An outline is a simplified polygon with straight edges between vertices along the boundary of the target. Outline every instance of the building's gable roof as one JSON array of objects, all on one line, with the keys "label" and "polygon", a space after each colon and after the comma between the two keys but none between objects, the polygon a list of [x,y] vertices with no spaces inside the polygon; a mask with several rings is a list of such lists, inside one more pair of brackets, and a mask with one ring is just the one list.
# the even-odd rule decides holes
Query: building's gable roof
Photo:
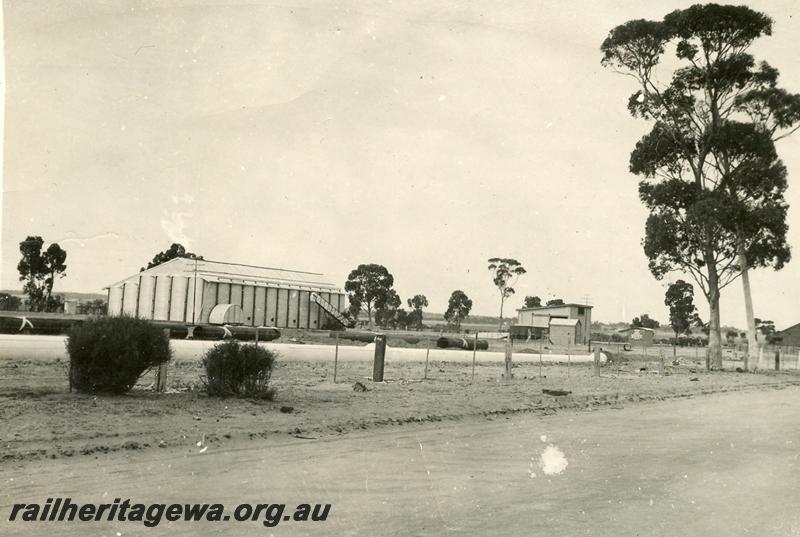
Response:
[{"label": "building's gable roof", "polygon": [[564,303],[566,304],[557,305],[529,307],[518,308],[516,311],[530,311],[547,310],[568,307],[578,307],[591,309],[594,306],[584,304],[572,303]]},{"label": "building's gable roof", "polygon": [[799,323],[777,332],[773,335],[781,339],[778,344],[786,346],[800,346],[800,323]]},{"label": "building's gable roof", "polygon": [[800,330],[800,323],[794,325],[777,332],[775,333],[778,334],[787,334]]},{"label": "building's gable roof", "polygon": [[629,328],[624,328],[617,330],[617,333],[623,333],[630,332],[638,330],[642,331],[646,331],[654,334],[655,330],[650,328],[640,327],[627,327]]},{"label": "building's gable roof", "polygon": [[329,292],[341,292],[340,288],[320,273],[301,271],[200,259],[182,258],[175,258],[166,262],[131,276],[107,287],[113,287],[121,284],[133,278],[150,275],[154,276],[166,274],[173,276],[197,277],[212,282],[305,288]]}]

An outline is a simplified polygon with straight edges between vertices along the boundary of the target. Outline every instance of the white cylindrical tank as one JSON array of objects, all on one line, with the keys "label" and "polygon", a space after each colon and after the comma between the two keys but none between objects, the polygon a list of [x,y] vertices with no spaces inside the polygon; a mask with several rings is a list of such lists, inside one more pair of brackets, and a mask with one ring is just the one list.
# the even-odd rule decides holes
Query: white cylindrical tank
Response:
[{"label": "white cylindrical tank", "polygon": [[211,310],[208,323],[218,325],[235,324],[239,325],[244,323],[244,315],[241,307],[237,304],[218,304]]},{"label": "white cylindrical tank", "polygon": [[139,286],[137,281],[129,281],[124,284],[123,308],[122,313],[126,315],[134,317],[137,313],[137,309]]},{"label": "white cylindrical tank", "polygon": [[169,320],[182,322],[186,320],[184,316],[187,310],[187,299],[190,297],[189,278],[182,276],[173,276],[172,283],[170,303]]},{"label": "white cylindrical tank", "polygon": [[159,275],[156,277],[155,300],[153,314],[153,320],[169,320],[169,313],[171,294],[172,277],[168,275]]},{"label": "white cylindrical tank", "polygon": [[152,319],[155,296],[155,289],[156,277],[151,275],[146,275],[141,277],[141,281],[139,289],[139,294],[138,317],[145,319]]},{"label": "white cylindrical tank", "polygon": [[122,314],[123,308],[123,294],[124,284],[119,284],[121,285],[114,286],[109,289],[107,314],[111,316],[118,316]]}]

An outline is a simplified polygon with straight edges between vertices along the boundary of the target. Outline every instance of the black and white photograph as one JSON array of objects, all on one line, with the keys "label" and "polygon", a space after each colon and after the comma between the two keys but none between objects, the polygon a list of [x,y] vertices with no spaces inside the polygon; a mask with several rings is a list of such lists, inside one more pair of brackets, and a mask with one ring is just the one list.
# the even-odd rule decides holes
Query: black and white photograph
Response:
[{"label": "black and white photograph", "polygon": [[800,537],[800,260],[800,62],[800,4],[791,0],[596,0],[429,0],[0,0],[0,536],[241,536]]}]

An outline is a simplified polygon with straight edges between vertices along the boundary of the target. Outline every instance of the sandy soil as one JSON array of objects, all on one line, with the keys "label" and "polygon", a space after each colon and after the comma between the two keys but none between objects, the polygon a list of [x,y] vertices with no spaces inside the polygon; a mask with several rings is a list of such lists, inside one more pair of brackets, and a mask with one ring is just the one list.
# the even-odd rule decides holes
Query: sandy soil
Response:
[{"label": "sandy soil", "polygon": [[[514,382],[501,381],[501,364],[478,364],[473,381],[470,363],[431,362],[427,380],[423,380],[424,362],[387,363],[386,383],[375,384],[369,381],[373,366],[368,362],[340,362],[336,383],[332,383],[333,363],[317,361],[279,363],[273,378],[278,397],[273,401],[252,401],[206,397],[201,390],[202,369],[197,361],[178,360],[170,365],[168,393],[158,394],[147,388],[154,376],[146,375],[136,390],[123,397],[93,396],[68,393],[64,362],[0,360],[0,465],[13,465],[30,459],[93,456],[106,452],[176,447],[191,449],[199,442],[218,447],[233,441],[294,437],[318,438],[417,422],[458,421],[468,417],[490,417],[502,414],[525,413],[550,414],[559,409],[588,409],[604,406],[621,407],[638,401],[657,400],[743,389],[763,389],[800,383],[797,372],[753,374],[706,373],[699,368],[676,367],[671,375],[657,376],[651,370],[640,372],[638,363],[604,366],[601,378],[592,377],[592,368],[582,365],[516,364]],[[567,390],[573,392],[564,398],[542,394],[543,388]],[[364,382],[369,392],[353,392],[355,381]]]},{"label": "sandy soil", "polygon": [[[798,446],[800,442],[796,414],[800,393],[797,387],[782,390],[738,392],[586,412],[566,410],[547,417],[529,414],[467,419],[460,423],[420,424],[313,440],[286,437],[185,450],[175,447],[141,453],[128,452],[73,459],[30,461],[23,467],[5,467],[0,490],[0,535],[104,535],[122,537],[133,535],[308,535],[421,536],[425,535],[590,536],[800,536]],[[301,503],[330,503],[331,511],[325,522],[284,521],[272,528],[263,527],[262,519],[242,522],[163,522],[153,529],[128,521],[24,523],[6,520],[13,502],[40,502],[51,496],[69,496],[76,502],[106,503],[117,497],[145,503],[219,502],[231,511],[238,503],[286,503],[288,510]]]}]

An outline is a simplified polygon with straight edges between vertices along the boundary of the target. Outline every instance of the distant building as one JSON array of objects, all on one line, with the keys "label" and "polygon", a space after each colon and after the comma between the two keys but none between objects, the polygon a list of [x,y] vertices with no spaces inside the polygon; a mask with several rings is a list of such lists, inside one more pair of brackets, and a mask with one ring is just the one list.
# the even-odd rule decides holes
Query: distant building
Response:
[{"label": "distant building", "polygon": [[69,299],[64,301],[64,313],[68,315],[73,315],[79,313],[79,300],[75,299]]},{"label": "distant building", "polygon": [[800,347],[800,323],[775,333],[771,336],[774,341],[776,345]]},{"label": "distant building", "polygon": [[[591,314],[592,306],[582,304],[570,303],[569,304],[521,308],[517,310],[518,314],[517,323],[511,330],[516,338],[527,334],[534,337],[541,337],[546,331],[549,335],[550,339],[554,344],[559,344],[553,339],[554,329],[559,339],[572,338],[570,344],[585,344],[589,342],[591,326]],[[566,323],[560,320],[579,321]]]},{"label": "distant building", "polygon": [[341,289],[327,280],[322,274],[290,270],[185,258],[176,258],[108,286],[108,315],[126,315],[147,319],[182,322],[193,324],[207,324],[217,305],[217,313],[236,309],[221,307],[231,304],[241,308],[241,323],[252,326],[272,326],[280,328],[322,328],[327,324],[328,316],[341,318],[340,312],[345,310],[345,296]]},{"label": "distant building", "polygon": [[655,330],[649,328],[639,327],[631,327],[622,329],[617,332],[627,338],[629,344],[642,347],[650,347],[653,343]]},{"label": "distant building", "polygon": [[551,318],[549,325],[549,339],[554,345],[568,346],[574,344],[576,341],[580,343],[580,335],[582,332],[581,320],[575,318],[571,319],[555,318]]}]

